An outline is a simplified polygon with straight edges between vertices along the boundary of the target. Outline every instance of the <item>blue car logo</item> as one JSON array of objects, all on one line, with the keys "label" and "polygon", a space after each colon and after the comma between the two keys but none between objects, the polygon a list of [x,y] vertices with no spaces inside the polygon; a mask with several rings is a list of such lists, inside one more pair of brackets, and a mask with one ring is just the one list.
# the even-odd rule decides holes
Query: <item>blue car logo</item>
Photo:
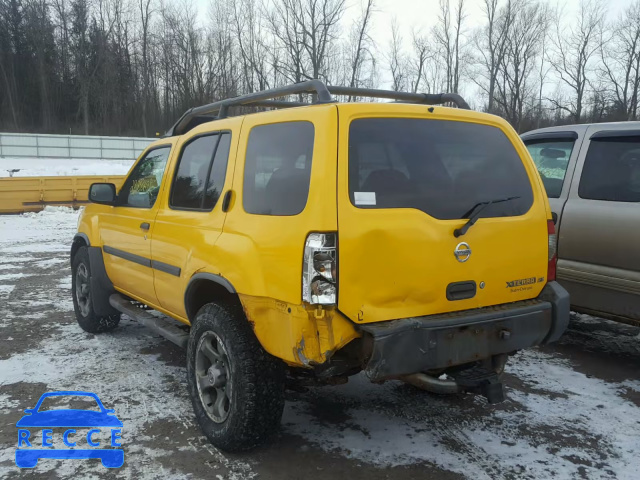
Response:
[{"label": "blue car logo", "polygon": [[[39,459],[77,459],[100,458],[103,466],[107,468],[117,468],[122,466],[124,462],[124,450],[112,447],[121,447],[120,443],[123,424],[115,415],[113,409],[106,409],[96,394],[89,392],[73,391],[47,392],[42,395],[34,408],[25,410],[25,415],[17,422],[18,432],[18,447],[16,451],[16,465],[21,468],[32,468],[36,466]],[[61,396],[93,398],[99,407],[99,411],[67,408],[44,411],[40,411],[43,401],[48,398]],[[90,428],[86,434],[86,444],[91,447],[100,447],[100,441],[95,438],[105,430],[110,429],[110,448],[74,448],[80,439],[76,428]],[[59,437],[66,448],[54,448],[53,428],[65,427],[64,433]],[[42,429],[40,438],[35,431],[31,428]],[[39,441],[42,448],[38,448]]]}]

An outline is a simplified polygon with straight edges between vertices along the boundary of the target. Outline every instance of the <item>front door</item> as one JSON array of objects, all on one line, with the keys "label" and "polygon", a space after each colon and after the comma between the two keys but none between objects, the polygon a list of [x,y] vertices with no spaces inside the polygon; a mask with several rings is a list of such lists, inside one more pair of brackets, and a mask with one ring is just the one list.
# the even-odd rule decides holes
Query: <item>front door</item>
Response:
[{"label": "front door", "polygon": [[153,271],[151,267],[151,241],[157,208],[156,200],[162,189],[162,179],[171,148],[171,144],[153,148],[144,154],[129,174],[118,194],[117,205],[108,212],[100,216],[100,230],[102,238],[105,267],[109,277],[118,290],[149,303],[157,303],[153,282]]}]

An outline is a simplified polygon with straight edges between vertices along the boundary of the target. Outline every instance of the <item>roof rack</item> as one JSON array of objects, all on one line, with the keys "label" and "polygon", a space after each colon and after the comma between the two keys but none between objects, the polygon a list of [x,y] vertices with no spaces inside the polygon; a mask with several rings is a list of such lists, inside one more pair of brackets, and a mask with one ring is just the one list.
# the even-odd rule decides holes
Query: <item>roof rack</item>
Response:
[{"label": "roof rack", "polygon": [[[335,102],[331,94],[349,96],[392,99],[398,102],[432,105],[447,103],[454,103],[458,108],[467,109],[471,108],[460,95],[453,93],[430,94],[402,92],[387,90],[340,86],[328,86],[320,80],[314,79],[295,84],[234,97],[190,109],[166,132],[165,137],[183,134],[201,123],[228,117],[229,106],[247,106],[277,108],[284,108],[329,103]],[[302,94],[312,94],[314,99],[311,103],[291,101],[273,100],[281,97]]]}]

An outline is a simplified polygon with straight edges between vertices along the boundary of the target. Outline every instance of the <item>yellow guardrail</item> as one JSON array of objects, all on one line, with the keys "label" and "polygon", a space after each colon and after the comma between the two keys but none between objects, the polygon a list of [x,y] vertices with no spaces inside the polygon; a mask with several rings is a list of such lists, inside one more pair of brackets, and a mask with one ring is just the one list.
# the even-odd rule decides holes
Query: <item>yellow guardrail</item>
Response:
[{"label": "yellow guardrail", "polygon": [[91,183],[104,182],[114,183],[118,189],[124,180],[125,176],[52,176],[50,177],[22,177],[0,178],[0,214],[29,212],[41,210],[48,205],[70,206],[75,207],[88,203],[88,191]]}]

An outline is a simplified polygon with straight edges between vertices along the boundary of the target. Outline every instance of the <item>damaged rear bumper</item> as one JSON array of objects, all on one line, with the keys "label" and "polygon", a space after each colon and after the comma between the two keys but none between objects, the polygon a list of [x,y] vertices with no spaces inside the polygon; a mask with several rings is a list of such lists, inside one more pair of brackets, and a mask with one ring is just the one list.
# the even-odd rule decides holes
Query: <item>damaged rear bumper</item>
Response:
[{"label": "damaged rear bumper", "polygon": [[369,334],[372,341],[371,354],[365,368],[366,373],[372,381],[376,381],[424,371],[442,369],[486,359],[496,355],[514,352],[518,350],[555,341],[565,332],[569,321],[569,295],[559,284],[550,281],[537,299],[466,311],[389,321],[361,326],[362,330]]}]

